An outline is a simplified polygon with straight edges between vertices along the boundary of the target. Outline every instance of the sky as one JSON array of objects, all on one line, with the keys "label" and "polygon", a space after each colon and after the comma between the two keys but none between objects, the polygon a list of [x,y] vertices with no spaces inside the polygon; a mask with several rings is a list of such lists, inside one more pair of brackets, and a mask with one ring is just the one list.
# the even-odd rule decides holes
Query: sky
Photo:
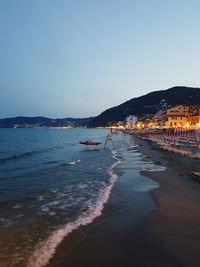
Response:
[{"label": "sky", "polygon": [[170,0],[166,1],[156,0],[48,0],[0,0],[0,118],[19,116],[44,116],[54,118],[96,116],[106,109],[120,104],[132,98],[140,96],[149,92],[168,88],[178,85],[200,87],[200,15],[200,0]]}]

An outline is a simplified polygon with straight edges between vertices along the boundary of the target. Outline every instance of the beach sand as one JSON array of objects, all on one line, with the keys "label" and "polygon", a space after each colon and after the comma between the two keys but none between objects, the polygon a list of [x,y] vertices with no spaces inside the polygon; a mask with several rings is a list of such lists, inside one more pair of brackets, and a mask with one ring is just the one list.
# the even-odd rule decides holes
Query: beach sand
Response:
[{"label": "beach sand", "polygon": [[159,239],[162,244],[169,253],[180,261],[184,266],[193,267],[200,267],[200,255],[199,251],[200,247],[200,183],[192,179],[191,175],[191,171],[195,170],[199,170],[200,164],[199,160],[195,160],[188,158],[179,156],[168,152],[164,152],[156,149],[152,149],[151,145],[147,142],[140,142],[141,151],[149,156],[156,161],[159,161],[167,167],[167,170],[163,172],[143,172],[143,174],[153,179],[159,183],[160,187],[151,191],[151,195],[156,205],[156,209],[152,211],[148,219],[148,231],[157,239]]},{"label": "beach sand", "polygon": [[[119,178],[113,189],[109,200],[106,204],[102,215],[89,225],[82,227],[75,231],[62,242],[58,248],[55,256],[50,262],[48,266],[67,267],[93,266],[100,267],[118,267],[122,266],[143,267],[200,267],[200,255],[199,251],[200,245],[200,184],[193,180],[188,174],[192,170],[198,168],[199,161],[191,160],[152,148],[149,142],[141,141],[139,147],[142,153],[151,158],[158,164],[166,166],[168,170],[154,172],[144,171],[140,173],[128,167],[134,159],[130,157],[128,162],[122,162],[121,169],[118,169]],[[148,185],[149,190],[142,190],[142,184]],[[137,187],[141,184],[141,189]]]}]

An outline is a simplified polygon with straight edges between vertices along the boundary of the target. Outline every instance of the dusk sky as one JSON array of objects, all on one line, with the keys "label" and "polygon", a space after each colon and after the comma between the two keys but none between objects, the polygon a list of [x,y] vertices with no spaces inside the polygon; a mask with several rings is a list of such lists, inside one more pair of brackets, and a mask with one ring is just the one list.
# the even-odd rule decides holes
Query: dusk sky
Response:
[{"label": "dusk sky", "polygon": [[84,117],[97,115],[107,108],[120,104],[125,101],[152,91],[169,88],[176,85],[182,85],[200,87],[200,1],[172,0],[165,1],[157,0],[126,0],[122,1],[114,0],[28,0],[0,0],[0,117],[20,116],[35,116],[40,115],[54,118],[61,117]]}]

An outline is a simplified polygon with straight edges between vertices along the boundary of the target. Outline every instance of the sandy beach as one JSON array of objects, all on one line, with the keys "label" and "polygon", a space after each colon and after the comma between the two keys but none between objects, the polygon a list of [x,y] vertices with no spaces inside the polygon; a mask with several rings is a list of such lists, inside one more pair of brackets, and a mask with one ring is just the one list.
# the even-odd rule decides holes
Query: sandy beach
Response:
[{"label": "sandy beach", "polygon": [[97,218],[92,224],[81,227],[78,231],[74,231],[58,248],[55,256],[50,262],[48,266],[60,266],[58,267],[71,266],[75,267],[84,266],[116,266],[155,267],[159,266],[172,267],[199,267],[200,259],[199,251],[200,243],[199,237],[200,231],[200,185],[189,176],[190,171],[198,167],[199,162],[156,149],[151,147],[150,143],[146,141],[140,141],[139,149],[147,158],[151,158],[158,165],[166,166],[168,170],[162,171],[145,171],[139,172],[131,168],[130,165],[134,160],[131,153],[126,155],[126,159],[117,170],[119,178],[113,189],[110,198],[103,211],[103,215]]},{"label": "sandy beach", "polygon": [[200,185],[197,181],[193,180],[190,174],[192,170],[198,170],[199,166],[199,160],[194,160],[176,155],[168,152],[164,152],[157,149],[153,149],[149,142],[140,142],[141,151],[149,156],[156,161],[159,161],[167,167],[167,170],[163,172],[143,172],[143,174],[153,179],[159,183],[159,187],[150,192],[156,206],[156,209],[152,211],[148,219],[148,230],[154,237],[160,241],[162,245],[171,255],[179,260],[183,264],[180,266],[197,267],[200,263],[200,256],[199,252],[200,242],[199,238],[200,230]]}]

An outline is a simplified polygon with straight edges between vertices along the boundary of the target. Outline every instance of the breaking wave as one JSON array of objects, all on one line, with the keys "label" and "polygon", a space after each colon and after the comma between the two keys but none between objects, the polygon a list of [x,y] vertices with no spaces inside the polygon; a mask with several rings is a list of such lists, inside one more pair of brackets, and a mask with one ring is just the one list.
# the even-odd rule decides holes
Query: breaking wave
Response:
[{"label": "breaking wave", "polygon": [[63,239],[67,236],[73,231],[81,226],[83,226],[92,223],[95,219],[101,215],[104,208],[104,204],[108,201],[111,191],[118,177],[113,170],[120,161],[117,159],[115,151],[112,151],[113,157],[116,161],[109,169],[108,172],[111,178],[108,185],[100,191],[96,203],[94,204],[91,202],[87,211],[83,212],[77,219],[61,227],[55,231],[44,241],[37,245],[28,263],[28,267],[41,267],[46,265],[53,256],[56,250],[57,246],[61,243]]}]

